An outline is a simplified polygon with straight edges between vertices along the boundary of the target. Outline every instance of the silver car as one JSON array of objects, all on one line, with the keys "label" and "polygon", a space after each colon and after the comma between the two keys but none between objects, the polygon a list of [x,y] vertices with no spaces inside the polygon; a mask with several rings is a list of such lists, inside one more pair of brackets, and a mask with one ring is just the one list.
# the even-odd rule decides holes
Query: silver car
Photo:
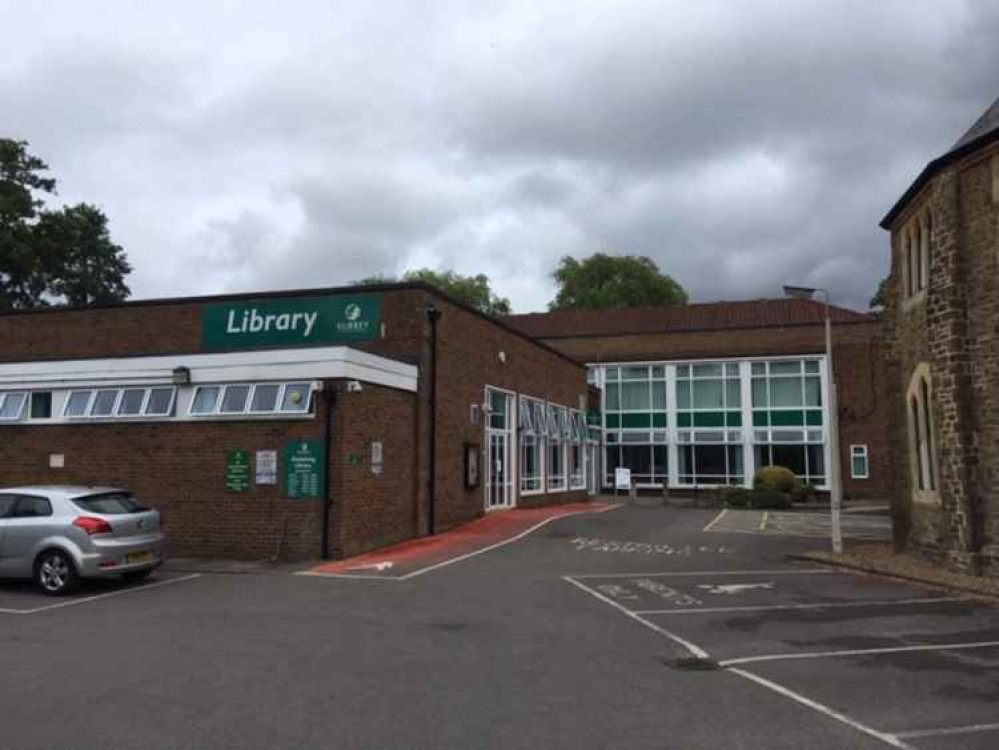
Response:
[{"label": "silver car", "polygon": [[163,562],[164,535],[161,530],[159,512],[142,506],[130,492],[121,489],[68,486],[27,486],[0,490],[0,577],[33,579],[42,591],[51,595],[65,594],[73,589],[81,579],[120,576],[127,580],[138,580],[146,577]]}]

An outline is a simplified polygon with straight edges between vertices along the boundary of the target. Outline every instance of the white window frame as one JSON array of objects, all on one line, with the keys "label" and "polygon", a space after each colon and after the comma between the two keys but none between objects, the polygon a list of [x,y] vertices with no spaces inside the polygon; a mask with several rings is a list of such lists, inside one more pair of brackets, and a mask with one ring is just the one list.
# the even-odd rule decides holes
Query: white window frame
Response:
[{"label": "white window frame", "polygon": [[569,492],[567,439],[565,435],[566,407],[549,402],[547,406],[547,416],[550,433],[546,442],[547,454],[550,458],[552,450],[557,450],[559,455],[559,473],[555,474],[549,460],[546,489],[550,493]]},{"label": "white window frame", "polygon": [[[586,444],[585,413],[579,410],[569,410],[569,419],[572,431],[572,437],[569,448],[568,475],[569,490],[586,490],[586,458],[585,454]],[[574,473],[573,456],[573,451],[578,451],[579,462],[578,473]]]},{"label": "white window frame", "polygon": [[[526,496],[540,495],[546,493],[545,456],[547,448],[547,432],[545,423],[546,419],[541,420],[541,425],[536,424],[537,411],[538,407],[544,410],[544,401],[526,396],[520,395],[517,400],[518,406],[518,424],[520,428],[517,443],[517,449],[519,453],[517,485],[519,496]],[[536,457],[537,474],[530,477],[532,483],[536,483],[536,487],[532,489],[525,489],[525,482],[526,478],[523,474],[523,470],[527,463],[524,459],[523,453],[526,449],[524,441],[527,436],[533,439],[532,449],[535,453]],[[524,424],[524,413],[530,426],[525,429]]]},{"label": "white window frame", "polygon": [[[283,417],[308,415],[312,413],[311,404],[314,387],[312,381],[296,380],[277,383],[271,381],[257,382],[208,383],[196,385],[188,407],[188,416],[194,419],[257,417]],[[252,407],[257,387],[270,386],[278,385],[279,389],[274,409],[269,411],[253,411]],[[221,411],[228,388],[245,388],[249,389],[242,411]],[[193,411],[200,391],[209,388],[219,388],[219,394],[215,401],[212,411]],[[306,395],[303,401],[303,409],[283,409],[284,401],[289,388],[304,386]]]},{"label": "white window frame", "polygon": [[[850,445],[851,471],[851,479],[870,479],[870,474],[869,457],[868,446],[865,444]],[[856,472],[854,462],[858,458],[863,459],[864,471],[862,474]]]},{"label": "white window frame", "polygon": [[3,408],[6,403],[7,399],[13,396],[20,396],[22,399],[20,408],[15,416],[5,417],[0,417],[0,421],[5,422],[15,422],[20,421],[23,417],[26,406],[30,400],[30,392],[23,390],[13,390],[11,391],[0,392],[0,412],[2,412]]}]

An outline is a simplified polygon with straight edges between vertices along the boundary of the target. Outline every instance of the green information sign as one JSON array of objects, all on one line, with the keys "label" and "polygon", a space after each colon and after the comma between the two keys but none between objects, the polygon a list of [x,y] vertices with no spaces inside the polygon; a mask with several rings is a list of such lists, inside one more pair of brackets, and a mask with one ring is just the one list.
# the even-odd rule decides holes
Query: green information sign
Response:
[{"label": "green information sign", "polygon": [[285,495],[290,498],[317,499],[321,498],[325,468],[323,462],[323,444],[321,440],[298,440],[287,443],[284,448],[283,461],[283,485]]},{"label": "green information sign", "polygon": [[372,340],[380,337],[381,321],[381,295],[369,295],[308,297],[217,303],[204,306],[202,317],[202,348],[210,350],[229,350],[268,347],[299,346]]},{"label": "green information sign", "polygon": [[251,476],[250,467],[250,455],[249,451],[241,450],[229,451],[227,455],[226,472],[226,489],[232,491],[245,491],[249,489]]}]

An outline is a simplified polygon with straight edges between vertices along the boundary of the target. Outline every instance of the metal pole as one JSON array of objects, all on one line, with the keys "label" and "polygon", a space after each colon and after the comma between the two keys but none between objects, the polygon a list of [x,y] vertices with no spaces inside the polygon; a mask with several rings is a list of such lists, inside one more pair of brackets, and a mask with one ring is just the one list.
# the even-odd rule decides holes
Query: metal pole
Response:
[{"label": "metal pole", "polygon": [[842,498],[841,463],[839,432],[838,392],[834,372],[830,293],[823,289],[826,300],[826,311],[825,328],[827,367],[829,388],[828,407],[829,413],[830,461],[829,471],[832,549],[834,554],[843,554],[843,544],[841,520]]}]

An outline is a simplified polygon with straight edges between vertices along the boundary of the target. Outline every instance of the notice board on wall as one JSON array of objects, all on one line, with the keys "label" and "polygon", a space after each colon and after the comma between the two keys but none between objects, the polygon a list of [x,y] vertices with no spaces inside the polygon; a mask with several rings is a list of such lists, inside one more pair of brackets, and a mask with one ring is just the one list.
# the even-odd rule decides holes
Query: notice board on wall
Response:
[{"label": "notice board on wall", "polygon": [[321,499],[325,476],[325,468],[323,460],[323,445],[322,440],[294,440],[285,445],[283,457],[283,489],[286,497],[296,499]]}]

